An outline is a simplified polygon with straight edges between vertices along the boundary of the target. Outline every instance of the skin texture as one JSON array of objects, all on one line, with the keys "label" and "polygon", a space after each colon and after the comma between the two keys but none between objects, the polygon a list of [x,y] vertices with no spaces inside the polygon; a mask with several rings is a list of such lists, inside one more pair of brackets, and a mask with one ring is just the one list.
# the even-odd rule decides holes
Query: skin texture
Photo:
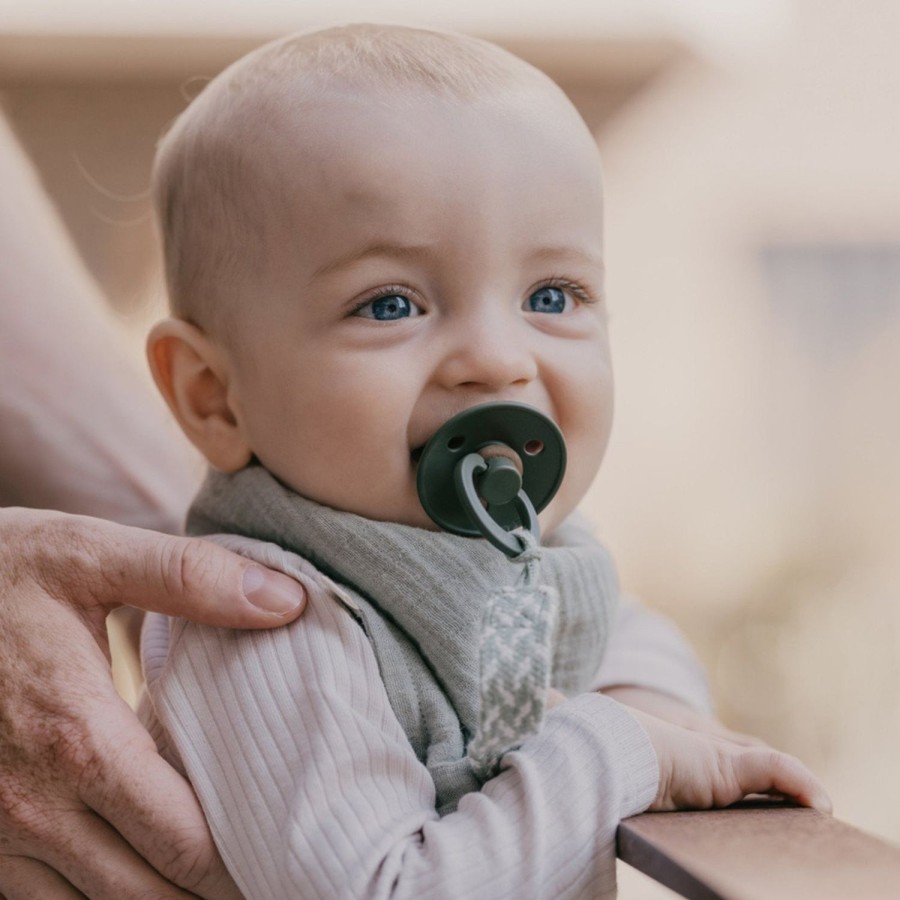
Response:
[{"label": "skin texture", "polygon": [[[321,92],[300,119],[285,111],[256,146],[270,172],[277,172],[281,191],[269,201],[283,227],[269,236],[269,266],[220,332],[171,318],[150,334],[149,355],[157,382],[187,435],[213,464],[225,470],[239,469],[255,456],[286,484],[323,504],[375,518],[432,528],[415,495],[415,453],[450,415],[490,399],[531,403],[556,421],[565,436],[571,462],[561,490],[541,518],[548,532],[579,503],[602,461],[612,420],[613,392],[603,293],[601,180],[595,144],[569,105],[553,92],[531,92],[500,107],[405,93],[395,98]],[[623,686],[610,692],[634,709],[655,747],[662,775],[654,810],[728,805],[751,792],[773,792],[828,811],[830,804],[821,784],[798,761],[726,730],[718,722],[654,692]],[[560,290],[552,312],[534,303],[547,286]],[[564,700],[551,690],[551,707]]]},{"label": "skin texture", "polygon": [[[226,627],[258,628],[284,624],[301,612],[304,598],[298,584],[278,574],[273,582],[260,568],[213,545],[76,515],[17,508],[0,508],[0,896],[8,900],[90,898],[234,897],[234,890],[213,845],[201,810],[188,783],[158,756],[151,739],[112,686],[104,621],[107,612],[126,603]],[[0,205],[0,501],[31,505],[56,504],[67,510],[163,528],[174,527],[194,480],[183,453],[176,452],[145,383],[129,365],[102,297],[85,273],[19,147],[0,116],[0,180],[6,201]],[[243,578],[249,569],[251,586],[262,575],[263,585],[246,597]]]}]

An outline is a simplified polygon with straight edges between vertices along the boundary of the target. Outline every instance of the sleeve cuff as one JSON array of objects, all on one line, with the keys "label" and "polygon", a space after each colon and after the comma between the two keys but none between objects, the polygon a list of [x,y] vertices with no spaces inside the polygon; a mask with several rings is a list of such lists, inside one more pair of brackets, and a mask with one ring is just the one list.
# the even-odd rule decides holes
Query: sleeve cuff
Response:
[{"label": "sleeve cuff", "polygon": [[598,693],[587,693],[574,698],[552,711],[547,718],[564,715],[570,722],[573,718],[585,729],[592,746],[592,753],[597,754],[598,744],[603,747],[610,770],[621,775],[617,780],[621,787],[619,818],[625,818],[645,811],[655,799],[659,782],[659,768],[655,750],[645,730],[625,706]]}]

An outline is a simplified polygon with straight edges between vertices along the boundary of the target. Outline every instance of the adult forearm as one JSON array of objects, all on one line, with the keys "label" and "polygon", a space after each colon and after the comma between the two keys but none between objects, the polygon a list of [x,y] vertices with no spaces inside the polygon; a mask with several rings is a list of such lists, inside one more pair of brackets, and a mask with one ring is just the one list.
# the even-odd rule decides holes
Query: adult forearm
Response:
[{"label": "adult forearm", "polygon": [[91,280],[7,122],[0,116],[0,184],[4,201],[0,205],[0,505],[48,507],[164,529],[177,527],[195,480],[187,449],[146,379],[124,350],[122,338],[95,283]]},{"label": "adult forearm", "polygon": [[622,601],[613,631],[610,636],[606,654],[594,683],[594,688],[606,692],[618,688],[639,689],[659,693],[704,714],[712,714],[712,701],[704,670],[692,648],[672,621],[646,608],[635,600],[625,597]]}]

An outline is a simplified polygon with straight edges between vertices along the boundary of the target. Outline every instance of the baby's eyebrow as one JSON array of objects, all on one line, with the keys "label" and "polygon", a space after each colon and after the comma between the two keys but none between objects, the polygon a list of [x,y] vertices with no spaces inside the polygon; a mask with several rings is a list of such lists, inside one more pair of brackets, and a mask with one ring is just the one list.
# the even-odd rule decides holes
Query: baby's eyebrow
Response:
[{"label": "baby's eyebrow", "polygon": [[384,257],[399,260],[406,260],[424,257],[432,253],[434,248],[432,244],[409,244],[387,241],[379,239],[336,259],[329,261],[318,268],[313,275],[314,279],[349,267],[368,258],[375,257]]},{"label": "baby's eyebrow", "polygon": [[584,264],[605,271],[605,266],[602,256],[589,250],[570,245],[547,245],[532,250],[526,256],[526,260],[533,263],[570,262]]}]

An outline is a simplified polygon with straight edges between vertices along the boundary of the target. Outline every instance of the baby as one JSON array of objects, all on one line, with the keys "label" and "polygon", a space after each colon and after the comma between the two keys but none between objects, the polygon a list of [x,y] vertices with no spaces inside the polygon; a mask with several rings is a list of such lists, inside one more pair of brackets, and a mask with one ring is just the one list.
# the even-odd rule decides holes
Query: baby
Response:
[{"label": "baby", "polygon": [[[142,713],[164,752],[188,774],[205,809],[216,843],[241,892],[248,897],[582,897],[614,893],[615,825],[641,810],[725,806],[752,792],[769,792],[827,810],[824,789],[797,761],[727,732],[705,713],[707,697],[693,659],[672,629],[632,604],[616,612],[617,588],[609,559],[572,515],[598,470],[610,432],[613,399],[603,280],[602,193],[597,144],[563,93],[543,74],[495,46],[474,39],[400,27],[354,26],[289,37],[257,50],[215,79],[180,118],[160,146],[154,177],[173,315],[152,330],[148,353],[156,381],[183,429],[214,469],[192,509],[189,526],[305,583],[309,606],[302,620],[275,633],[229,632],[155,618],[144,633],[148,698]],[[415,481],[421,448],[449,417],[489,401],[523,402],[555,421],[564,436],[570,460],[562,485],[540,517],[545,545],[516,566],[482,540],[439,533],[419,502]],[[506,640],[536,640],[518,677],[541,702],[516,739],[490,753],[486,717],[485,632]],[[490,606],[496,596],[527,596],[519,572],[540,555],[540,602],[526,615]]]}]

